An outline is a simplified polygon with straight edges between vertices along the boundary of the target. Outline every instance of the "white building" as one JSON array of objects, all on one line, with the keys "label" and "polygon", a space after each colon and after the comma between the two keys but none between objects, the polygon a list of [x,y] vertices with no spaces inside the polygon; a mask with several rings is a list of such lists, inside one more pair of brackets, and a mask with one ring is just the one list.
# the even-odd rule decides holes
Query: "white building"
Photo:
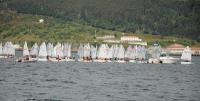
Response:
[{"label": "white building", "polygon": [[107,40],[103,40],[103,42],[108,43],[120,43],[120,40],[115,40],[109,39]]},{"label": "white building", "polygon": [[134,36],[122,36],[121,38],[121,42],[130,42],[141,41],[143,40],[138,37]]},{"label": "white building", "polygon": [[147,46],[147,42],[140,41],[136,41],[134,42],[128,42],[128,44],[137,45]]},{"label": "white building", "polygon": [[96,38],[98,39],[105,40],[110,39],[114,39],[116,37],[113,35],[104,35],[106,36],[98,37]]}]

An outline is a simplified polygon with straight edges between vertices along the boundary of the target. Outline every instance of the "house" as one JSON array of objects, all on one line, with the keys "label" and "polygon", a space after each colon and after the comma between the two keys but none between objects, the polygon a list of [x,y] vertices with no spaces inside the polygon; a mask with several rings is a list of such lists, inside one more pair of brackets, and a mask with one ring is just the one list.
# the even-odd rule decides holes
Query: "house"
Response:
[{"label": "house", "polygon": [[200,48],[194,47],[192,47],[192,54],[195,56],[200,56]]},{"label": "house", "polygon": [[120,43],[120,40],[117,40],[109,39],[107,40],[103,40],[103,42],[108,43]]},{"label": "house", "polygon": [[132,42],[141,41],[143,40],[138,37],[134,36],[122,36],[121,38],[121,42]]},{"label": "house", "polygon": [[[164,49],[167,51],[171,54],[179,55],[182,54],[183,50],[184,50],[185,46],[180,44],[173,44],[168,46]],[[192,47],[191,50],[192,50],[192,54],[195,55],[200,55],[200,48],[196,48]]]},{"label": "house", "polygon": [[184,49],[186,47],[180,44],[175,44],[177,43],[167,46],[165,50],[166,50],[171,54],[182,54],[182,53]]},{"label": "house", "polygon": [[113,35],[104,35],[106,36],[96,37],[96,39],[103,40],[114,39],[116,37]]}]

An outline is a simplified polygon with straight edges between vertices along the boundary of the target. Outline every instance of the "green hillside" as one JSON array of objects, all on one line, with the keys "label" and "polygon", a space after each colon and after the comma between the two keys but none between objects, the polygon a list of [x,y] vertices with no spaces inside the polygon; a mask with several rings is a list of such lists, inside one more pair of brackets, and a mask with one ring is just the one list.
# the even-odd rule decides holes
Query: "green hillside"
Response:
[{"label": "green hillside", "polygon": [[[111,31],[92,27],[82,22],[78,22],[66,21],[47,16],[36,15],[26,14],[17,13],[12,11],[1,11],[0,14],[0,39],[3,40],[10,40],[15,42],[22,41],[22,42],[26,40],[27,41],[34,42],[49,41],[53,42],[60,41],[79,42],[91,42],[94,36],[95,30],[98,35],[102,35],[111,33]],[[44,19],[44,23],[39,23],[39,19]]]},{"label": "green hillside", "polygon": [[170,36],[172,35],[180,38],[187,37],[191,39],[200,41],[200,33],[199,35],[200,29],[200,0],[0,0],[0,6],[3,9],[10,9],[22,13],[37,15],[45,15],[58,18],[67,21],[82,21],[86,22],[90,26],[94,26],[99,28],[117,31],[134,33],[138,33],[153,34],[165,36]]},{"label": "green hillside", "polygon": [[[18,13],[13,11],[7,10],[1,10],[0,13],[0,40],[3,41],[14,41],[12,42],[23,44],[24,41],[27,41],[29,43],[39,42],[40,44],[42,41],[59,42],[57,41],[62,42],[81,43],[86,42],[96,43],[100,43],[100,40],[96,40],[95,34],[96,32],[96,36],[111,35],[115,35],[119,40],[120,36],[122,36],[124,32],[108,30],[100,28],[94,27],[83,21],[68,21],[48,16],[36,15]],[[138,36],[149,43],[149,45],[150,45],[156,41],[160,42],[162,46],[166,46],[175,42],[180,43],[186,45],[200,46],[196,41],[184,38],[177,38],[175,37],[147,34],[125,33],[125,35],[133,35]],[[39,23],[40,18],[41,19],[45,19],[43,23]]]}]

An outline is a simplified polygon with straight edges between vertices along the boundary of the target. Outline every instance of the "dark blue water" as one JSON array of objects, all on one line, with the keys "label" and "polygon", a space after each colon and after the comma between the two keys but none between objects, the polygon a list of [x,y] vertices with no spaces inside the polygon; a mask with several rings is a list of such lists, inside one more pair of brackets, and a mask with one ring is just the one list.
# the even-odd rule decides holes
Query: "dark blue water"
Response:
[{"label": "dark blue water", "polygon": [[86,63],[74,62],[56,63],[48,62],[26,63],[16,63],[11,60],[0,60],[0,101],[200,101],[200,57],[193,57],[193,65],[169,64],[162,64],[157,65],[149,64],[134,64],[130,63],[126,64],[112,63]]}]

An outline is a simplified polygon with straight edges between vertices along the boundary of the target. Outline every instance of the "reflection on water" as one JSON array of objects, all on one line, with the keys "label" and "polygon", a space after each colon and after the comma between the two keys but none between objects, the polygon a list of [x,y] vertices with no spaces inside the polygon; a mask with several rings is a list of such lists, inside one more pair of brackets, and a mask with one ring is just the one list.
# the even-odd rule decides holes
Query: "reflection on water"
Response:
[{"label": "reflection on water", "polygon": [[109,63],[86,63],[74,62],[56,63],[48,62],[26,63],[10,63],[3,60],[0,61],[0,101],[67,101],[162,101],[200,101],[200,64],[199,62],[200,58],[196,57],[193,65],[181,65],[177,64],[167,65],[137,64],[127,63],[129,64]]}]

